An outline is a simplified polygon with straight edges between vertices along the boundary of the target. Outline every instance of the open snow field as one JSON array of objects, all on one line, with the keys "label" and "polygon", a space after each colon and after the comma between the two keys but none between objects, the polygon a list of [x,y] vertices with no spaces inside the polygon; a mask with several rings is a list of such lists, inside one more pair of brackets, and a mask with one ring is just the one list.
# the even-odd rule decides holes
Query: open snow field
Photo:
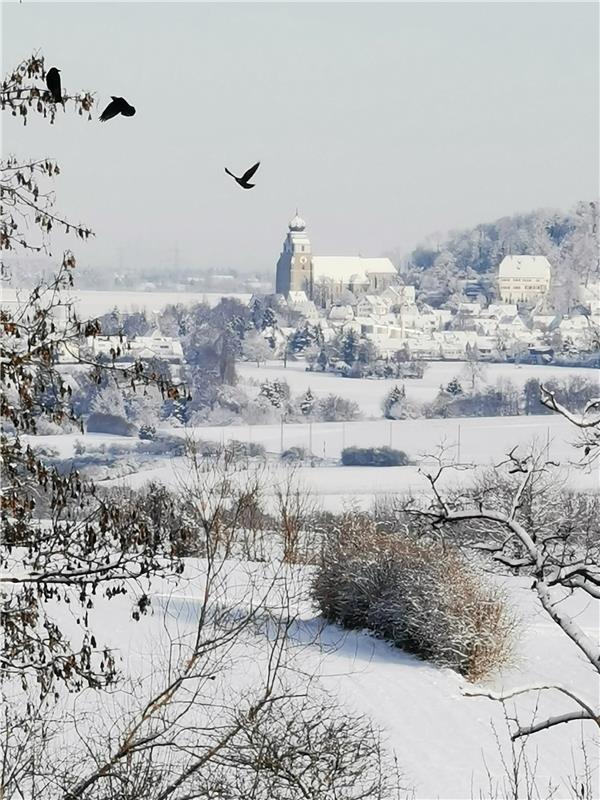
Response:
[{"label": "open snow field", "polygon": [[[465,366],[463,362],[429,362],[423,379],[357,379],[341,377],[330,373],[308,372],[304,361],[290,362],[284,368],[282,362],[274,361],[258,367],[253,363],[240,363],[235,366],[242,380],[246,383],[277,379],[287,381],[293,395],[304,393],[309,386],[315,396],[320,397],[330,394],[339,395],[358,404],[364,416],[378,418],[382,416],[382,402],[385,396],[395,384],[404,383],[408,399],[419,405],[434,400],[441,385],[445,386],[455,375],[460,377]],[[483,379],[492,387],[498,379],[511,380],[517,387],[522,387],[530,377],[542,381],[550,379],[563,380],[576,375],[600,382],[600,371],[587,368],[570,368],[540,365],[490,364],[482,363]],[[468,379],[463,375],[464,384],[468,386]]]},{"label": "open snow field", "polygon": [[[353,713],[366,715],[382,729],[386,745],[395,751],[407,786],[414,787],[417,800],[476,800],[507,797],[501,786],[505,777],[494,734],[494,726],[502,743],[504,758],[509,757],[506,727],[501,706],[489,699],[464,697],[463,688],[474,688],[453,670],[437,668],[366,634],[324,624],[307,597],[310,568],[294,569],[284,574],[293,599],[292,612],[296,617],[286,658],[290,679],[303,685],[308,675],[318,675],[319,683]],[[130,620],[131,597],[100,602],[92,613],[104,632],[106,643],[118,651],[120,668],[135,681],[143,677],[156,691],[161,684],[161,665],[175,640],[192,637],[200,608],[204,578],[204,562],[189,559],[183,576],[170,580],[154,581],[151,587],[152,611],[137,624]],[[567,682],[593,702],[598,682],[576,649],[539,609],[525,579],[503,579],[524,629],[514,667],[484,684],[480,688],[505,689],[536,683]],[[539,734],[527,743],[527,756],[533,764],[537,758],[536,780],[541,792],[550,780],[561,787],[555,799],[570,798],[567,780],[582,774],[581,737],[585,738],[592,767],[598,768],[598,753],[593,744],[594,731],[590,724],[570,723]],[[215,683],[215,696],[243,694],[264,675],[268,649],[267,637],[258,633],[254,639],[237,643],[230,654],[231,663]],[[228,562],[223,574],[224,591],[218,601],[237,616],[270,582],[274,569],[269,565]],[[542,692],[506,705],[510,714],[517,707],[523,722],[530,721],[539,700],[536,719],[572,708],[557,692]],[[598,604],[573,597],[565,599],[564,609],[576,615],[578,623],[592,635],[598,628]],[[131,694],[118,691],[111,697],[102,699],[103,707],[96,709],[97,722],[111,712],[118,717],[136,705]],[[488,771],[499,793],[494,795],[488,781]],[[87,692],[87,703],[94,709],[94,695]],[[277,606],[276,591],[271,602]]]},{"label": "open snow field", "polygon": [[[419,660],[363,632],[348,632],[324,623],[307,598],[311,567],[290,570],[298,595],[288,654],[290,674],[302,682],[304,675],[318,675],[318,685],[335,695],[347,710],[365,715],[382,730],[387,747],[394,749],[407,786],[414,787],[416,800],[489,800],[510,796],[502,757],[511,762],[503,708],[489,699],[465,697],[466,680],[456,673]],[[334,510],[355,505],[368,508],[376,497],[409,491],[427,491],[427,483],[416,466],[397,468],[357,468],[338,465],[343,446],[391,445],[404,450],[425,469],[434,464],[427,456],[444,445],[447,459],[475,465],[479,471],[501,461],[516,444],[523,452],[533,445],[562,464],[556,481],[587,491],[598,491],[598,470],[585,472],[568,465],[577,459],[575,428],[558,415],[456,419],[389,421],[381,419],[380,400],[393,381],[351,380],[304,371],[301,364],[260,367],[241,365],[243,380],[285,377],[296,394],[310,385],[315,395],[333,393],[357,400],[367,419],[358,422],[254,426],[240,425],[167,430],[171,434],[221,442],[235,439],[263,444],[271,457],[263,468],[267,494],[287,470],[276,459],[281,450],[297,444],[311,449],[323,462],[297,469],[296,478],[323,507]],[[185,575],[144,586],[152,598],[152,612],[135,625],[130,618],[132,597],[118,598],[93,610],[107,643],[118,651],[121,669],[139,686],[160,686],[162,663],[175,637],[191,637],[200,606],[204,575],[202,562],[188,560]],[[503,579],[523,628],[514,665],[480,687],[501,690],[532,684],[567,684],[595,703],[597,699],[597,677],[576,648],[542,611],[526,579]],[[569,723],[538,734],[526,743],[526,753],[535,770],[540,800],[546,800],[549,781],[558,786],[553,800],[570,800],[569,780],[576,785],[583,775],[582,737],[594,775],[595,789],[589,800],[600,799],[598,733],[589,723]],[[174,486],[184,485],[190,474],[186,459],[162,456],[140,470],[133,452],[138,440],[98,434],[35,437],[35,444],[56,448],[64,459],[72,456],[77,439],[91,449],[110,444],[129,445],[132,451],[131,473],[102,483],[140,486],[152,479]],[[229,666],[215,686],[216,693],[243,695],[264,674],[269,641],[257,633],[255,640],[236,643]],[[228,569],[228,593],[217,600],[234,615],[256,590],[268,583],[271,564],[231,563]],[[572,706],[557,692],[550,690],[506,704],[510,716],[516,708],[522,723],[571,710]],[[462,367],[459,363],[432,364],[423,381],[406,381],[407,392],[416,400],[429,400]],[[589,378],[591,371],[496,365],[488,368],[491,380],[501,377],[524,382],[530,377],[566,377],[578,371]],[[562,608],[572,613],[585,631],[595,636],[600,626],[600,603],[577,595],[566,598]],[[135,704],[133,695],[118,690],[95,709],[93,692],[85,694],[98,726],[110,711],[118,718]],[[471,472],[448,472],[447,483],[465,482]],[[495,730],[502,745],[499,753]]]},{"label": "open snow field", "polygon": [[[140,311],[145,310],[149,313],[162,311],[166,306],[180,304],[188,306],[200,303],[205,303],[212,307],[216,306],[223,297],[236,299],[245,304],[249,302],[251,294],[247,293],[225,292],[171,292],[72,290],[67,294],[75,301],[78,314],[83,318],[97,317],[111,311],[116,307],[122,311]],[[9,301],[14,300],[16,292],[12,289],[2,287],[2,301]],[[21,297],[27,297],[27,291],[21,291]]]},{"label": "open snow field", "polygon": [[[266,489],[268,493],[274,482],[283,478],[287,469],[276,461],[283,441],[283,450],[292,446],[312,447],[312,452],[324,462],[298,467],[295,477],[324,509],[334,510],[354,504],[368,509],[376,497],[400,493],[428,491],[428,483],[418,469],[433,468],[434,463],[430,457],[444,447],[446,460],[477,466],[474,472],[448,471],[445,478],[446,486],[467,480],[477,472],[501,462],[515,445],[524,453],[532,447],[547,451],[551,459],[560,462],[560,481],[583,491],[598,491],[598,469],[587,470],[575,469],[578,453],[571,444],[577,439],[573,427],[564,419],[555,415],[534,416],[394,421],[377,420],[342,423],[297,424],[279,425],[204,427],[169,430],[171,434],[224,443],[231,440],[250,441],[263,444],[272,458],[267,469]],[[138,470],[133,459],[130,473],[121,478],[122,470],[117,471],[109,484],[126,483],[137,488],[152,480],[174,486],[185,484],[188,478],[187,459],[164,456]],[[340,451],[346,446],[377,446],[389,444],[405,451],[417,465],[406,467],[344,467],[339,464]],[[34,443],[56,449],[62,458],[71,458],[76,441],[83,441],[90,449],[112,444],[129,445],[133,451],[139,440],[100,434],[72,434],[57,436],[37,436]],[[263,468],[254,464],[250,469]]]}]

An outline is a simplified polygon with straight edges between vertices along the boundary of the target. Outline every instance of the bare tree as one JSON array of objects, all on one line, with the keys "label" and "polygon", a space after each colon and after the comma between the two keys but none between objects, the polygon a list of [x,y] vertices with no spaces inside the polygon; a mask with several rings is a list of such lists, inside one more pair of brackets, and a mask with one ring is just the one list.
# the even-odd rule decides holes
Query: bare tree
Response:
[{"label": "bare tree", "polygon": [[[524,499],[536,480],[558,465],[550,463],[543,454],[520,457],[514,448],[503,465],[516,480],[514,492],[503,499],[489,483],[474,492],[451,496],[442,490],[440,484],[447,466],[441,463],[435,471],[426,474],[434,499],[428,509],[407,506],[411,512],[428,519],[437,527],[485,521],[492,524],[499,534],[490,537],[488,528],[482,540],[470,542],[471,547],[489,556],[495,562],[532,578],[531,588],[536,594],[542,608],[567,637],[576,645],[595,671],[600,674],[600,646],[563,607],[564,593],[583,592],[596,599],[600,598],[600,572],[597,549],[586,546],[586,538],[578,535],[577,524],[544,532],[533,517],[528,519],[527,506]],[[587,720],[600,726],[600,710],[595,699],[586,698],[577,690],[564,685],[529,685],[498,693],[467,689],[466,694],[473,696],[482,695],[501,701],[529,692],[556,691],[569,698],[574,706],[571,711],[515,727],[511,735],[514,739],[575,720]]]}]

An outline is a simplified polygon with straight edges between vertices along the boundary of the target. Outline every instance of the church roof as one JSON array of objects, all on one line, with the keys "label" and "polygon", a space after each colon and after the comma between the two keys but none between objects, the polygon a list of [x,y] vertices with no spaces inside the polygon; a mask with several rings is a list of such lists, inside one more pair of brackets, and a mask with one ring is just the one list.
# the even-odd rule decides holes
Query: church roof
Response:
[{"label": "church roof", "polygon": [[396,275],[397,271],[389,258],[367,258],[359,256],[312,256],[313,278],[315,282],[328,279],[349,283],[354,276],[364,277],[370,274],[389,274]]}]

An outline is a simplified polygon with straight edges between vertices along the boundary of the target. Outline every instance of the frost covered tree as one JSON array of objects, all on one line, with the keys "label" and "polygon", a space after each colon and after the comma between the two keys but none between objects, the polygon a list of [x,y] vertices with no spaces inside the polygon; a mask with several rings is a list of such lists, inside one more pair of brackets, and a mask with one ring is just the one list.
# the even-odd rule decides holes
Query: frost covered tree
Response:
[{"label": "frost covered tree", "polygon": [[283,408],[290,396],[290,392],[288,384],[284,381],[280,381],[276,379],[272,381],[267,380],[261,383],[259,392],[259,396],[265,400],[275,408]]},{"label": "frost covered tree", "polygon": [[472,348],[467,342],[466,353],[466,359],[462,374],[468,382],[471,393],[475,392],[478,387],[485,379],[485,368],[480,359],[480,353],[476,343]]},{"label": "frost covered tree", "polygon": [[455,375],[450,381],[443,390],[447,394],[453,397],[456,397],[465,393],[460,382]]},{"label": "frost covered tree", "polygon": [[309,386],[306,391],[300,400],[300,406],[301,412],[305,417],[311,416],[315,407],[315,398]]},{"label": "frost covered tree", "polygon": [[243,340],[242,349],[242,355],[249,361],[254,361],[260,368],[260,363],[264,363],[273,355],[273,351],[263,334],[256,332],[249,332]]},{"label": "frost covered tree", "polygon": [[401,386],[395,385],[385,397],[383,403],[383,413],[385,418],[390,419],[404,419],[408,417],[410,412],[406,396],[406,391],[403,383]]}]

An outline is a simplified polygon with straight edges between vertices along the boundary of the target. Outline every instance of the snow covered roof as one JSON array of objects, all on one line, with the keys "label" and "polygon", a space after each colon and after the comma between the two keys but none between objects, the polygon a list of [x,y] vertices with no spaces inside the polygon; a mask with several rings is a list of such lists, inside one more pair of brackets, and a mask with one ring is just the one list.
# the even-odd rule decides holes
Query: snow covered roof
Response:
[{"label": "snow covered roof", "polygon": [[333,306],[330,310],[328,316],[329,320],[343,320],[352,319],[354,315],[352,308],[349,306]]},{"label": "snow covered roof", "polygon": [[290,291],[288,294],[288,302],[294,304],[299,303],[303,303],[307,302],[308,298],[304,291]]},{"label": "snow covered roof", "polygon": [[499,267],[499,278],[506,278],[527,277],[532,278],[549,279],[551,272],[551,266],[547,258],[543,256],[519,255],[510,255],[504,257]]},{"label": "snow covered roof", "polygon": [[493,316],[497,317],[508,316],[516,316],[518,312],[518,307],[514,304],[490,304],[484,312],[485,316],[491,317]]},{"label": "snow covered roof", "polygon": [[330,279],[339,282],[350,283],[352,279],[363,278],[371,274],[385,274],[396,275],[397,271],[389,258],[367,258],[359,256],[313,256],[312,260],[314,281]]}]

